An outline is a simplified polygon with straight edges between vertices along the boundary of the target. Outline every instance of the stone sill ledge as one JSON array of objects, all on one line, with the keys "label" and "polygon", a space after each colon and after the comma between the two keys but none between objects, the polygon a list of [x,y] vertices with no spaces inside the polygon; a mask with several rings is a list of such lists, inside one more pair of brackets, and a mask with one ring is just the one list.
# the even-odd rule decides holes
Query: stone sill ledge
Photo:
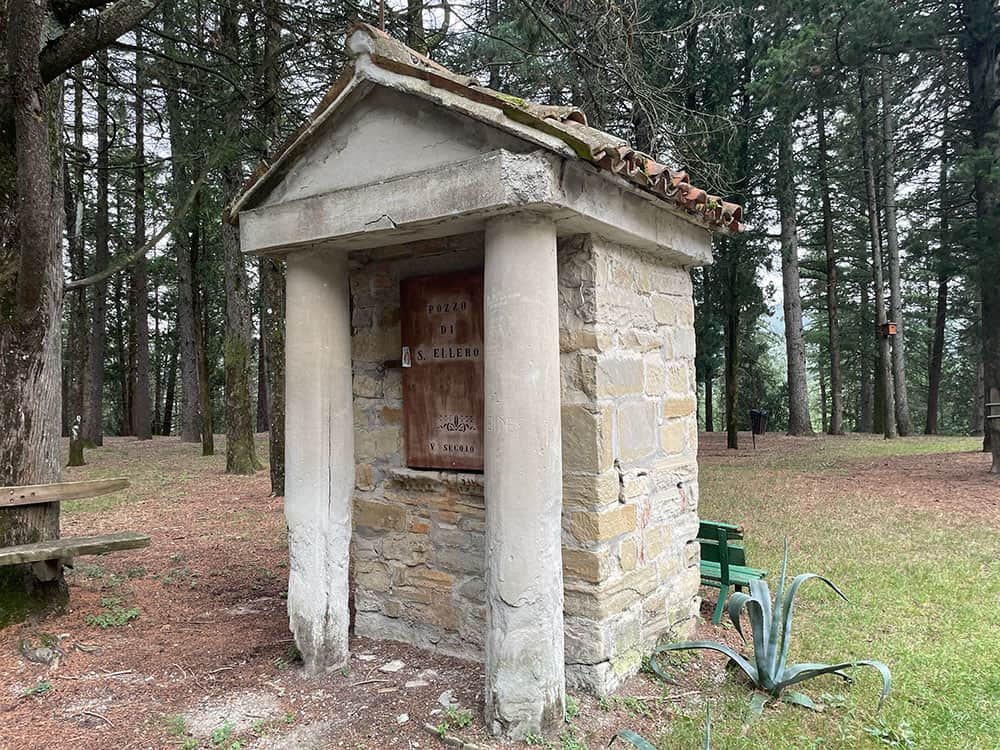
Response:
[{"label": "stone sill ledge", "polygon": [[389,480],[392,484],[404,490],[426,492],[445,492],[452,490],[467,495],[484,496],[484,477],[482,473],[462,472],[454,472],[434,470],[422,470],[406,468],[395,468],[388,471]]}]

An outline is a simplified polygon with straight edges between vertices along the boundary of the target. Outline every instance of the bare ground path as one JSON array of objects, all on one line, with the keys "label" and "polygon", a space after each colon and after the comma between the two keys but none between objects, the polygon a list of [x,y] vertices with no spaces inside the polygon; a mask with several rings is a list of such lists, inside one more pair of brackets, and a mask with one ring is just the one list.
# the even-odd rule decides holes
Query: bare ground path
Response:
[{"label": "bare ground path", "polygon": [[[281,498],[270,497],[266,472],[249,478],[223,475],[224,456],[201,458],[198,447],[162,437],[148,443],[111,438],[103,449],[87,451],[88,466],[64,472],[67,479],[130,476],[132,488],[107,498],[65,504],[64,535],[136,530],[150,534],[150,548],[79,560],[70,578],[70,607],[64,614],[0,631],[0,750],[142,748],[430,748],[440,744],[423,726],[446,718],[438,697],[446,691],[475,717],[474,725],[462,730],[463,737],[488,745],[479,715],[483,679],[480,665],[434,655],[394,643],[353,640],[350,670],[310,677],[297,666],[285,616],[287,553]],[[799,516],[814,516],[818,524],[846,494],[892,508],[938,515],[946,524],[975,522],[1000,527],[1000,484],[985,475],[982,454],[925,452],[930,442],[888,448],[867,438],[829,452],[830,439],[797,440],[767,435],[756,451],[727,452],[718,435],[702,435],[703,504],[722,490],[783,502]],[[581,712],[562,748],[604,747],[617,729],[630,728],[655,736],[674,715],[698,716],[724,675],[718,660],[707,659],[664,691],[644,676],[636,677],[611,702],[580,698]],[[702,625],[702,636],[736,642],[731,629]],[[398,672],[379,669],[395,659],[405,664]],[[676,724],[700,732],[697,718]]]}]

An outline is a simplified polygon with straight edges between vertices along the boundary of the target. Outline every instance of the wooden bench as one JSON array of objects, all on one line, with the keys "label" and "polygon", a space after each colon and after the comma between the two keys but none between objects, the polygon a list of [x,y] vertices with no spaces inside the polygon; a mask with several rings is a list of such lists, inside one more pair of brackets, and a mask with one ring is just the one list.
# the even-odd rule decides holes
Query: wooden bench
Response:
[{"label": "wooden bench", "polygon": [[731,587],[737,590],[749,585],[750,581],[765,578],[768,571],[747,567],[745,547],[741,544],[733,544],[743,540],[743,527],[727,523],[702,520],[699,525],[698,540],[700,544],[701,554],[700,572],[702,585],[719,589],[718,601],[712,617],[713,624],[719,624]]},{"label": "wooden bench", "polygon": [[[33,574],[41,581],[56,580],[64,564],[70,564],[74,557],[86,555],[98,555],[116,551],[146,547],[151,542],[148,536],[136,532],[126,531],[105,535],[63,538],[7,547],[0,547],[0,566],[31,564]],[[127,488],[130,482],[124,478],[108,479],[0,488],[0,510],[5,508],[95,497]]]}]

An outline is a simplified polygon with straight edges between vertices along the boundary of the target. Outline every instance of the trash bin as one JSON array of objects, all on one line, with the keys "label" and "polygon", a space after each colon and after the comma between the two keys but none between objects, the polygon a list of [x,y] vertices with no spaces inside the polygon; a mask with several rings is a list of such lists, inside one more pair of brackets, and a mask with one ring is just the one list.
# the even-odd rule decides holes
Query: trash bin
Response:
[{"label": "trash bin", "polygon": [[766,410],[761,410],[753,409],[750,411],[752,439],[754,450],[756,446],[756,435],[765,435],[768,413]]},{"label": "trash bin", "polygon": [[754,409],[750,411],[751,425],[751,430],[753,435],[764,435],[766,432],[766,427],[768,412],[764,410],[758,410]]}]

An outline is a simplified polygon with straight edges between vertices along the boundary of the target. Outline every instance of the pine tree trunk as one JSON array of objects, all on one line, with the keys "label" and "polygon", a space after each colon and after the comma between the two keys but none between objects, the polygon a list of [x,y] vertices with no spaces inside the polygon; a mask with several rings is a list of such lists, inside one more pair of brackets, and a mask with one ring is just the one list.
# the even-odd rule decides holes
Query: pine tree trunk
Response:
[{"label": "pine tree trunk", "polygon": [[[963,17],[966,27],[961,39],[967,67],[970,94],[968,116],[974,149],[981,153],[985,152],[993,158],[976,158],[973,177],[976,208],[976,247],[979,258],[978,272],[982,304],[983,371],[986,403],[1000,403],[1000,282],[1000,195],[1000,182],[997,165],[1000,136],[1000,12],[994,0],[965,0]],[[1000,474],[1000,418],[989,418],[990,414],[1000,414],[1000,407],[994,407],[985,414],[984,447],[989,446],[992,456],[991,473]]]},{"label": "pine tree trunk", "polygon": [[862,327],[862,334],[859,346],[860,395],[859,415],[857,427],[858,432],[871,433],[874,429],[874,399],[872,359],[871,344],[874,338],[870,335],[873,325],[870,309],[869,287],[866,280],[862,279],[860,285],[860,315]]},{"label": "pine tree trunk", "polygon": [[[195,336],[196,359],[198,367],[198,389],[202,453],[203,457],[214,455],[214,415],[211,397],[211,386],[208,365],[208,315],[204,308],[204,292],[196,286],[193,290],[193,310],[196,322]],[[197,271],[200,253],[201,235],[200,218],[191,236],[191,257],[194,270]]]},{"label": "pine tree trunk", "polygon": [[[257,387],[255,432],[260,433],[267,432],[268,426],[268,414],[267,403],[268,399],[267,386],[265,342],[263,336],[258,336],[257,341]],[[263,326],[263,313],[261,313],[261,329]]]},{"label": "pine tree trunk", "polygon": [[870,128],[868,115],[869,105],[866,74],[862,69],[859,73],[860,117],[859,128],[861,133],[863,165],[866,183],[866,191],[872,258],[872,265],[875,311],[877,315],[879,352],[878,377],[882,400],[880,417],[883,423],[883,433],[886,440],[897,437],[891,365],[890,342],[883,330],[887,320],[884,298],[884,290],[881,243]]},{"label": "pine tree trunk", "polygon": [[828,416],[826,379],[822,369],[820,367],[819,376],[820,393],[821,419],[822,431],[827,434],[828,431]]},{"label": "pine tree trunk", "polygon": [[[148,265],[146,256],[137,259],[133,265],[131,277],[130,298],[132,310],[132,337],[133,344],[131,376],[131,432],[140,440],[152,439],[152,431],[150,395],[150,361],[148,315]],[[141,54],[137,52],[135,62],[136,90],[134,112],[135,120],[134,225],[133,247],[136,251],[146,243],[145,210],[144,96],[143,81],[144,72]],[[135,35],[137,47],[142,48],[141,32],[137,28]]]},{"label": "pine tree trunk", "polygon": [[818,174],[821,196],[823,230],[826,261],[826,282],[825,286],[827,309],[828,339],[828,348],[830,360],[830,411],[829,434],[838,435],[843,434],[843,399],[840,346],[839,307],[837,285],[837,260],[835,244],[827,158],[828,153],[825,114],[825,108],[822,98],[818,97],[817,106],[818,156]]},{"label": "pine tree trunk", "polygon": [[[285,349],[284,342],[285,320],[285,262],[276,258],[262,258],[260,265],[261,332],[267,398],[266,403],[270,478],[272,495],[284,496],[285,465],[284,461],[285,439]],[[260,130],[268,135],[264,151],[270,155],[277,141],[282,112],[279,105],[282,74],[277,50],[281,42],[281,4],[275,0],[267,0],[266,13],[269,21],[265,29],[265,56],[269,63],[262,72],[262,102],[258,108]]]},{"label": "pine tree trunk", "polygon": [[261,267],[261,296],[264,301],[262,320],[262,335],[265,341],[265,346],[268,405],[269,461],[272,494],[283,497],[285,475],[284,452],[285,443],[284,438],[285,402],[284,395],[285,373],[284,337],[285,319],[285,284],[284,261],[273,258],[264,258]]},{"label": "pine tree trunk", "polygon": [[[0,31],[6,31],[0,66],[0,80],[9,77],[14,128],[0,130],[0,486],[59,481],[61,465],[59,453],[61,393],[61,324],[63,289],[61,241],[63,228],[61,144],[51,142],[50,133],[61,133],[61,83],[45,86],[38,63],[47,6],[28,0],[9,0]],[[0,627],[18,621],[30,613],[62,608],[67,600],[67,589],[61,573],[53,581],[43,582],[33,576],[30,565],[0,567]],[[0,547],[59,538],[59,505],[55,503],[0,509]]]},{"label": "pine tree trunk", "polygon": [[738,396],[739,348],[738,344],[739,328],[739,311],[732,311],[727,315],[725,323],[725,403],[726,409],[725,413],[727,436],[727,449],[738,449],[738,416],[736,412],[738,404]]},{"label": "pine tree trunk", "polygon": [[793,135],[791,125],[786,123],[779,130],[777,185],[777,195],[781,229],[782,282],[788,381],[788,403],[789,409],[788,434],[798,436],[813,434],[809,412],[807,385],[807,376],[801,302],[797,228],[794,183]]},{"label": "pine tree trunk", "polygon": [[180,437],[183,442],[200,442],[202,433],[201,386],[199,374],[198,326],[194,302],[195,291],[192,256],[192,245],[190,236],[186,230],[177,233],[175,244],[177,255],[177,332],[181,390]]},{"label": "pine tree trunk", "polygon": [[925,424],[925,434],[938,434],[939,399],[946,326],[949,276],[946,270],[951,248],[950,226],[949,173],[949,111],[946,103],[942,133],[939,184],[939,211],[938,288],[936,308],[933,326],[933,335],[929,360],[927,408]]},{"label": "pine tree trunk", "polygon": [[175,392],[177,379],[178,359],[178,354],[179,346],[175,343],[171,350],[166,372],[166,379],[161,434],[167,436],[172,435],[173,421],[173,414],[175,406]]},{"label": "pine tree trunk", "polygon": [[870,364],[870,366],[874,374],[873,379],[874,383],[873,404],[873,418],[872,433],[877,434],[884,434],[886,428],[885,381],[880,375],[882,368],[882,360],[877,352]]},{"label": "pine tree trunk", "polygon": [[[103,445],[103,397],[105,378],[105,361],[108,282],[104,280],[93,285],[93,300],[86,375],[83,423],[83,434],[86,441],[95,446]],[[94,272],[106,269],[109,261],[109,173],[108,88],[107,53],[103,51],[96,58],[98,80],[96,101],[97,115],[96,195]]]},{"label": "pine tree trunk", "polygon": [[157,434],[162,424],[162,420],[164,360],[162,348],[162,337],[160,331],[160,308],[158,283],[154,281],[152,285],[152,315],[153,319],[152,350],[153,392],[153,399],[152,432]]},{"label": "pine tree trunk", "polygon": [[[251,398],[252,366],[252,325],[249,282],[244,259],[240,249],[239,229],[224,221],[221,231],[225,272],[226,296],[224,350],[227,442],[226,447],[226,474],[251,474],[262,467],[255,449],[253,411]],[[228,50],[237,51],[240,46],[238,15],[236,8],[226,6],[221,10],[220,35],[223,44]],[[242,187],[243,179],[238,157],[234,155],[222,171],[223,193],[227,204],[235,199]],[[226,114],[226,132],[236,134],[240,133],[240,110],[235,106]]]},{"label": "pine tree trunk", "polygon": [[[183,442],[200,442],[202,435],[199,375],[199,355],[197,345],[197,319],[194,308],[194,263],[192,255],[192,226],[197,219],[186,218],[173,236],[176,253],[177,316],[176,327],[181,388],[180,437]],[[181,81],[175,78],[172,85],[166,87],[164,93],[168,118],[170,146],[173,157],[171,164],[172,197],[176,208],[181,206],[191,182],[190,171],[183,158],[187,154],[186,140],[182,125],[182,116],[178,93]],[[198,203],[192,207],[189,217],[198,217]],[[166,7],[164,11],[166,17],[172,20],[172,8]]]},{"label": "pine tree trunk", "polygon": [[[120,404],[118,434],[122,436],[131,435],[131,380],[130,375],[133,365],[131,355],[134,347],[130,346],[130,339],[133,328],[127,321],[127,312],[122,302],[126,295],[123,278],[125,274],[117,274],[114,278],[113,290],[114,308],[114,332],[118,365],[118,384]],[[121,216],[121,206],[119,201],[117,214]]]},{"label": "pine tree trunk", "polygon": [[[261,467],[255,448],[253,414],[250,385],[253,374],[251,351],[252,341],[249,285],[244,261],[239,244],[238,228],[226,223],[221,231],[225,263],[226,306],[224,357],[226,377],[226,472],[233,474],[252,474]],[[227,166],[224,171],[227,202],[236,196],[242,184],[242,179],[237,166]]]},{"label": "pine tree trunk", "polygon": [[930,435],[937,434],[938,408],[943,357],[948,291],[948,277],[942,273],[938,280],[938,288],[932,350],[928,379],[927,411],[926,416],[925,434]]},{"label": "pine tree trunk", "polygon": [[714,397],[713,390],[713,376],[709,373],[705,379],[705,428],[706,432],[714,432],[714,425],[713,402]]},{"label": "pine tree trunk", "polygon": [[883,182],[886,247],[888,255],[890,298],[890,314],[896,325],[896,332],[891,338],[891,358],[895,419],[899,435],[906,436],[912,434],[912,421],[909,410],[905,371],[904,317],[901,284],[900,259],[896,213],[895,152],[895,131],[892,113],[891,84],[888,73],[884,67],[881,73],[882,111],[882,124],[884,147]]},{"label": "pine tree trunk", "polygon": [[[67,374],[67,411],[62,420],[71,424],[69,466],[79,466],[85,463],[83,453],[82,417],[84,405],[84,386],[87,355],[87,340],[88,322],[86,288],[79,288],[72,293],[67,342],[67,360],[65,370]],[[63,171],[65,184],[65,215],[68,242],[67,252],[70,263],[70,272],[75,279],[86,276],[85,247],[83,232],[85,187],[83,163],[85,150],[84,145],[82,66],[77,66],[74,74],[75,80],[74,90],[73,169],[71,175],[67,164]]]},{"label": "pine tree trunk", "polygon": [[[977,361],[976,374],[976,380],[975,391],[973,401],[973,409],[971,425],[971,434],[981,436],[985,434],[985,383],[984,366],[981,358]],[[990,448],[984,442],[983,452],[987,452]]]},{"label": "pine tree trunk", "polygon": [[407,31],[406,44],[412,49],[423,54],[427,53],[426,33],[423,18],[424,5],[423,0],[407,0],[406,16],[407,22]]}]

